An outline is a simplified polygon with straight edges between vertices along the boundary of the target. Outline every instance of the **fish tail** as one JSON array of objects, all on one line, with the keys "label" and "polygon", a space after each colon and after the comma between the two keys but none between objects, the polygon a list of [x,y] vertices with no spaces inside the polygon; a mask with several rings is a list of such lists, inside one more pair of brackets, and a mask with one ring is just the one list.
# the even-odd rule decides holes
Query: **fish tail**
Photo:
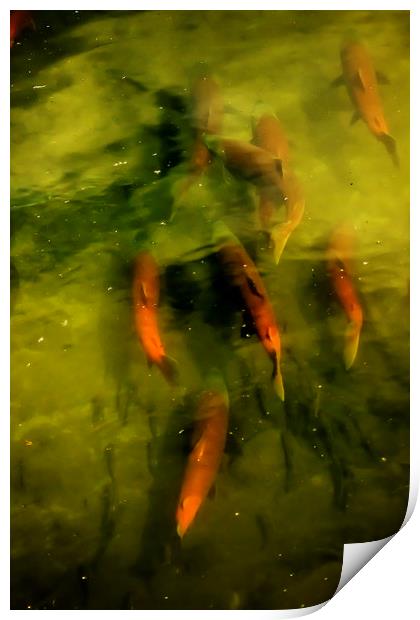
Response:
[{"label": "fish tail", "polygon": [[394,138],[388,134],[383,133],[378,136],[379,140],[384,144],[387,151],[390,155],[393,162],[396,167],[399,168],[399,159],[396,148],[396,142]]},{"label": "fish tail", "polygon": [[286,222],[276,225],[271,232],[271,236],[274,246],[274,257],[276,264],[278,264],[291,233],[295,230],[300,223],[304,214],[305,206],[304,200],[299,200],[291,207],[289,218]]},{"label": "fish tail", "polygon": [[273,378],[273,383],[274,389],[277,394],[282,401],[284,401],[285,397],[283,381],[280,366],[279,356],[276,353],[273,357],[274,366],[272,378]]},{"label": "fish tail", "polygon": [[351,322],[346,329],[343,356],[345,367],[348,370],[353,364],[357,355],[359,343],[360,329],[360,325],[354,322]]},{"label": "fish tail", "polygon": [[178,362],[174,359],[166,355],[164,355],[156,362],[159,368],[163,375],[170,385],[177,385],[179,378],[179,367]]},{"label": "fish tail", "polygon": [[273,250],[275,263],[278,264],[285,247],[292,231],[288,221],[285,223],[279,224],[274,227],[271,233],[271,238],[273,242]]}]

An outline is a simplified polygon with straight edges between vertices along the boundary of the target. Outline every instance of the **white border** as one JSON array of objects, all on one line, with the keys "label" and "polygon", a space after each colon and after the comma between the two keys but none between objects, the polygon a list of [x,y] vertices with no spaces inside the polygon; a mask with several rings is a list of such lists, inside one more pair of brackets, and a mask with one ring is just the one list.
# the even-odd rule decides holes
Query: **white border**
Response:
[{"label": "white border", "polygon": [[[118,10],[154,9],[159,10],[291,10],[411,10],[411,108],[414,112],[411,116],[411,205],[411,266],[411,370],[412,375],[411,458],[410,503],[407,518],[413,509],[418,490],[419,470],[419,427],[417,406],[419,402],[418,384],[413,373],[419,368],[418,349],[419,339],[418,320],[414,317],[420,317],[419,294],[419,265],[418,242],[420,229],[418,211],[420,207],[418,178],[420,169],[418,159],[420,101],[418,95],[419,60],[420,56],[418,10],[415,1],[398,3],[389,1],[353,2],[322,1],[314,2],[252,2],[244,0],[236,1],[191,2],[179,1],[166,2],[157,0],[153,2],[123,2]],[[1,186],[3,199],[0,203],[0,335],[1,351],[0,355],[1,443],[2,466],[0,470],[1,489],[0,552],[0,611],[19,615],[25,611],[10,611],[9,606],[9,473],[9,381],[9,238],[9,138],[10,116],[9,111],[10,79],[8,35],[10,8],[18,8],[7,1],[0,9],[1,74],[0,116],[2,124],[0,137],[2,153]],[[418,509],[402,533],[397,534],[386,548],[353,579],[351,588],[345,588],[317,613],[319,618],[353,619],[356,612],[368,618],[370,614],[394,620],[396,614],[404,618],[412,618],[418,610],[416,598],[418,569],[416,552],[418,548],[420,515]],[[218,617],[233,613],[261,618],[276,617],[292,617],[292,613],[256,611],[243,611],[199,611],[200,615],[208,616],[217,613]],[[115,2],[86,2],[82,10],[116,10]],[[57,10],[57,5],[50,2],[25,2],[22,8],[36,10]],[[48,612],[52,614],[87,614],[116,615],[114,610],[97,611],[73,611]],[[189,615],[196,617],[197,611],[171,611],[172,617],[183,619]],[[134,611],[150,618],[168,615],[158,610],[146,611]],[[62,2],[59,10],[75,10],[74,3]],[[398,188],[396,188],[396,217],[398,217]],[[44,612],[32,611],[37,614]]]}]

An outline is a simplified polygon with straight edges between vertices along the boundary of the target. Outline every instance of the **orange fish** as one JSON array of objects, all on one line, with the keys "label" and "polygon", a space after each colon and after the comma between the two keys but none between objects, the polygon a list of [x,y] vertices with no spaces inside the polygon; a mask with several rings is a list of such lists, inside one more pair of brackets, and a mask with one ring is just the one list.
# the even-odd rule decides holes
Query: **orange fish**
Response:
[{"label": "orange fish", "polygon": [[160,335],[157,320],[157,310],[159,299],[159,277],[158,266],[150,253],[143,251],[137,255],[135,261],[134,278],[132,288],[132,293],[135,315],[136,330],[141,344],[145,352],[149,365],[156,364],[170,384],[176,383],[177,373],[176,362],[167,356]]},{"label": "orange fish", "polygon": [[263,346],[273,363],[273,372],[272,376],[274,388],[279,397],[284,401],[284,389],[280,366],[281,352],[281,339],[274,312],[262,280],[254,263],[245,250],[239,243],[227,242],[220,247],[219,255],[222,262],[225,266],[233,282],[239,289],[246,307],[251,316],[257,333]]},{"label": "orange fish", "polygon": [[205,171],[210,164],[212,159],[209,150],[204,141],[204,136],[213,134],[220,133],[222,127],[223,113],[223,102],[220,88],[218,84],[211,76],[203,75],[194,82],[192,89],[192,125],[194,129],[195,136],[191,159],[189,163],[190,173],[186,179],[181,185],[178,195],[177,201],[181,200],[185,193],[199,176]]},{"label": "orange fish", "polygon": [[10,47],[12,47],[16,39],[22,31],[28,28],[35,30],[35,24],[30,12],[28,11],[21,11],[15,10],[10,12]]},{"label": "orange fish", "polygon": [[253,143],[270,152],[276,158],[282,162],[283,173],[289,164],[290,156],[290,152],[288,140],[284,131],[277,117],[273,114],[267,113],[263,113],[256,122],[253,123]]},{"label": "orange fish", "polygon": [[353,254],[353,236],[349,228],[343,226],[336,229],[333,233],[331,237],[327,253],[327,268],[333,287],[338,299],[344,310],[348,321],[348,325],[345,334],[345,340],[343,356],[346,369],[349,369],[353,364],[357,354],[361,329],[363,324],[363,312],[352,278],[350,260]]},{"label": "orange fish", "polygon": [[[286,208],[286,221],[275,226],[270,234],[274,244],[274,254],[275,262],[278,263],[285,246],[291,234],[300,223],[305,209],[305,202],[302,190],[295,175],[288,167],[290,158],[290,152],[287,138],[276,116],[272,114],[264,113],[254,125],[253,130],[253,142],[257,145],[271,153],[277,160],[281,161],[282,175],[280,183],[283,197],[282,203]],[[259,211],[261,226],[266,230],[270,228],[272,220],[279,207],[279,202],[274,200],[265,189],[261,188],[259,192]]]},{"label": "orange fish", "polygon": [[206,134],[217,134],[221,132],[223,116],[223,101],[220,88],[217,82],[210,75],[203,75],[194,82],[192,89],[193,110],[192,113],[192,123],[194,128],[199,135]]},{"label": "orange fish", "polygon": [[274,258],[276,263],[278,263],[288,240],[290,236],[300,223],[303,217],[305,209],[305,200],[302,189],[295,175],[290,170],[283,179],[283,183],[284,199],[286,207],[286,220],[274,226],[270,233],[274,243]]},{"label": "orange fish", "polygon": [[207,166],[211,160],[210,154],[202,139],[204,135],[220,133],[222,127],[223,111],[223,102],[219,85],[211,76],[204,75],[195,81],[192,90],[192,101],[193,105],[192,118],[192,123],[196,133],[196,137],[192,160],[193,169],[197,172],[202,172]]},{"label": "orange fish", "polygon": [[395,165],[399,165],[395,140],[391,137],[385,117],[378,89],[378,81],[384,83],[388,81],[383,74],[375,70],[367,49],[360,43],[352,42],[342,46],[341,55],[343,74],[333,82],[337,85],[345,84],[351,99],[356,109],[352,119],[352,124],[360,118],[365,122],[373,135],[384,144]]},{"label": "orange fish", "polygon": [[224,162],[227,169],[233,174],[254,184],[258,187],[264,188],[266,192],[276,199],[281,199],[282,195],[281,179],[282,175],[282,169],[281,162],[278,158],[274,157],[264,149],[244,141],[232,139],[226,139],[216,136],[209,136],[205,141],[210,150],[218,155]]},{"label": "orange fish", "polygon": [[196,414],[197,421],[194,431],[196,438],[195,444],[189,456],[176,511],[177,534],[182,538],[194,520],[198,511],[214,483],[222,458],[226,441],[228,422],[228,403],[227,394],[218,391],[204,391],[200,397]]}]

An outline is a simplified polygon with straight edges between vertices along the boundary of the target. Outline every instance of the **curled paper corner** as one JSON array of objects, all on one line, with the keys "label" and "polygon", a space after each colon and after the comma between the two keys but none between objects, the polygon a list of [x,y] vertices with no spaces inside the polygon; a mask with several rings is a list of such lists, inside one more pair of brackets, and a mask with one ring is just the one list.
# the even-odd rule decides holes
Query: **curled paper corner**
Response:
[{"label": "curled paper corner", "polygon": [[412,470],[407,508],[403,523],[398,531],[388,537],[379,540],[360,543],[352,543],[344,544],[341,577],[334,596],[385,546],[407,523],[412,515],[417,501],[418,491],[418,481],[414,476],[414,471]]},{"label": "curled paper corner", "polygon": [[352,543],[344,544],[341,577],[334,596],[373,558],[391,539],[394,535],[388,537],[383,539],[361,543]]}]

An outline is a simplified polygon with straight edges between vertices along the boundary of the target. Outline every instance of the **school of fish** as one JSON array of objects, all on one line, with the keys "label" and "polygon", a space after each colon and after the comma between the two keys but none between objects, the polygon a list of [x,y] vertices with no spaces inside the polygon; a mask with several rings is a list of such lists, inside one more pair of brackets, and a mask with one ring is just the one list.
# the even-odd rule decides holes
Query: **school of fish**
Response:
[{"label": "school of fish", "polygon": [[[250,133],[248,142],[223,135],[223,116],[224,104],[220,83],[209,73],[204,73],[193,81],[190,90],[191,107],[190,122],[192,144],[184,181],[179,188],[175,203],[180,204],[191,187],[200,180],[217,160],[230,175],[247,185],[255,199],[256,232],[263,231],[267,237],[273,263],[279,264],[293,233],[302,222],[305,214],[305,192],[292,164],[292,155],[287,132],[275,112],[259,100],[249,121]],[[229,425],[229,398],[223,374],[215,368],[211,379],[203,388],[197,399],[192,440],[174,518],[176,530],[181,539],[192,525],[216,480],[225,448]],[[281,312],[271,300],[257,265],[238,238],[228,230],[217,238],[214,249],[224,277],[237,291],[244,311],[252,321],[255,333],[272,365],[272,386],[280,401],[287,399],[281,368],[282,341],[277,314]],[[325,271],[330,282],[332,294],[343,311],[344,329],[343,361],[346,369],[350,369],[357,358],[363,324],[363,304],[359,293],[353,267],[355,231],[351,223],[332,222],[330,237],[325,247]],[[133,267],[132,294],[135,329],[149,366],[155,365],[171,387],[179,382],[179,371],[176,361],[168,355],[160,329],[159,310],[160,277],[159,258],[147,249],[142,249],[135,258]],[[389,130],[379,92],[379,84],[387,83],[385,76],[375,68],[365,45],[352,41],[344,44],[341,50],[342,74],[331,83],[345,86],[354,109],[352,121],[363,120],[372,135],[384,145],[394,165],[399,165],[396,143]],[[36,28],[30,11],[10,11],[10,48],[25,31]]]},{"label": "school of fish", "polygon": [[[291,164],[290,144],[286,131],[274,112],[261,102],[257,103],[250,123],[252,132],[249,142],[222,136],[223,103],[220,85],[209,73],[198,78],[191,87],[193,145],[186,178],[178,193],[178,201],[209,168],[217,158],[230,174],[254,188],[257,227],[267,235],[274,264],[279,263],[290,237],[303,220],[305,209],[304,190]],[[222,389],[204,389],[199,397],[196,409],[194,440],[192,444],[179,496],[175,519],[178,534],[182,538],[190,527],[216,479],[225,447],[228,428],[228,397],[223,377],[219,377]],[[281,335],[275,311],[257,266],[242,244],[233,234],[228,234],[218,240],[217,254],[225,277],[239,292],[243,307],[252,321],[261,344],[272,363],[273,388],[282,401],[287,398],[281,372]],[[350,369],[356,360],[363,323],[363,305],[360,299],[352,265],[354,257],[355,231],[351,223],[333,222],[330,236],[325,248],[325,271],[329,279],[332,293],[342,310],[347,324],[344,331],[343,361],[346,369]],[[399,164],[395,141],[390,134],[379,94],[378,83],[386,83],[386,78],[375,70],[366,47],[358,42],[345,43],[341,50],[342,74],[331,85],[345,85],[354,108],[352,123],[361,118],[373,135],[384,144],[395,166]],[[155,363],[171,384],[174,378],[159,332],[157,318],[158,267],[156,261],[143,252],[137,256],[133,292],[137,333],[149,363]]]}]

